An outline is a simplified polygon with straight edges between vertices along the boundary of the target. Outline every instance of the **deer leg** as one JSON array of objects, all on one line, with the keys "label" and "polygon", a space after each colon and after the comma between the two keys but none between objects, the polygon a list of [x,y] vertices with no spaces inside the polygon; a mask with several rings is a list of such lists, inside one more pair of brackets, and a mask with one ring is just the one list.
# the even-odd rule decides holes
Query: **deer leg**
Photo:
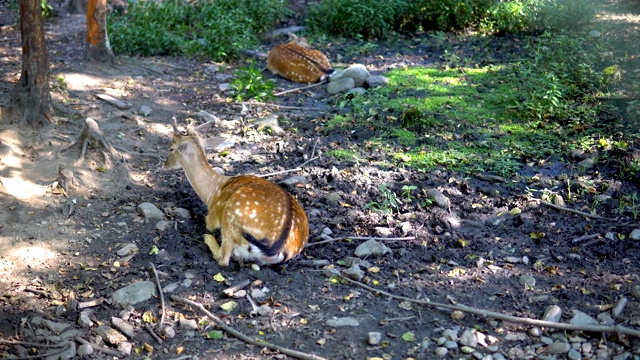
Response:
[{"label": "deer leg", "polygon": [[204,237],[204,241],[205,243],[209,248],[212,253],[215,260],[219,263],[220,263],[221,248],[213,235],[209,234],[205,234]]}]

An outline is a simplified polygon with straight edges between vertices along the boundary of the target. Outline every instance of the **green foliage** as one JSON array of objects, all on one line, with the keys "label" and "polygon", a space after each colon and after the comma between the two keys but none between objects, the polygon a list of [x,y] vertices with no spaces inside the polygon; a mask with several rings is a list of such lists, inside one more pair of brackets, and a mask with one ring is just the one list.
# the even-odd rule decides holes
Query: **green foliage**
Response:
[{"label": "green foliage", "polygon": [[398,197],[386,184],[382,184],[379,189],[380,191],[380,200],[377,202],[371,202],[365,205],[364,209],[371,208],[385,215],[389,218],[392,213],[393,213],[393,209],[398,209],[401,201]]},{"label": "green foliage", "polygon": [[247,99],[254,98],[259,101],[270,100],[276,99],[272,92],[275,86],[275,81],[272,79],[265,79],[263,72],[255,67],[255,63],[253,60],[249,67],[242,67],[234,71],[235,78],[230,85],[234,91],[234,95],[237,101],[242,101]]},{"label": "green foliage", "polygon": [[53,16],[53,7],[49,4],[48,0],[41,0],[41,5],[42,17],[45,19],[47,19]]},{"label": "green foliage", "polygon": [[488,10],[486,15],[482,20],[479,27],[486,31],[495,31],[505,34],[511,34],[525,32],[533,33],[548,30],[571,29],[591,20],[595,13],[595,6],[593,1],[587,0],[501,0],[495,2]]},{"label": "green foliage", "polygon": [[581,39],[560,33],[546,33],[536,39],[532,39],[526,47],[528,57],[524,59],[513,67],[511,75],[519,80],[518,92],[521,98],[515,100],[517,108],[524,114],[540,119],[545,119],[551,117],[558,119],[567,119],[583,108],[576,106],[576,100],[587,98],[604,82],[602,74],[593,70],[597,61],[597,52],[593,48],[593,44],[588,45]]},{"label": "green foliage", "polygon": [[258,33],[270,29],[285,12],[285,0],[220,0],[212,1],[200,0],[189,3],[181,0],[171,0],[160,2],[142,0],[140,1],[131,1],[127,13],[114,13],[108,16],[108,28],[112,48],[116,53],[147,56],[156,55],[204,55],[216,60],[225,60],[239,56],[244,49],[255,46],[258,42]]},{"label": "green foliage", "polygon": [[310,7],[307,17],[307,24],[313,31],[345,36],[353,38],[382,38],[388,36],[393,29],[394,18],[404,5],[404,0],[390,0],[386,1],[372,0],[323,0],[316,6]]}]

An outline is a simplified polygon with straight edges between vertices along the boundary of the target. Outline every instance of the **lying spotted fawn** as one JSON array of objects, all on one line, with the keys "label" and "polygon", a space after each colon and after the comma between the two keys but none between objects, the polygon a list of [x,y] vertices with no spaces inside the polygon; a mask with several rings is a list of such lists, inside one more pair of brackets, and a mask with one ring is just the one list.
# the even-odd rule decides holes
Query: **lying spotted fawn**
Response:
[{"label": "lying spotted fawn", "polygon": [[309,49],[306,40],[293,34],[288,34],[292,39],[289,43],[275,45],[268,54],[267,67],[273,74],[279,75],[288,80],[301,83],[315,83],[326,78],[334,72],[326,56],[318,50]]},{"label": "lying spotted fawn", "polygon": [[267,180],[258,177],[245,175],[225,176],[217,173],[208,163],[204,149],[204,141],[193,129],[188,128],[186,134],[180,133],[174,117],[173,122],[174,133],[170,148],[172,152],[163,166],[168,169],[184,169],[187,178],[199,197],[209,207],[206,222],[206,230],[219,235],[220,246],[213,235],[207,234],[203,237],[214,258],[222,268],[228,266],[232,254],[236,260],[254,262],[260,265],[275,264],[288,260],[298,255],[307,243],[309,232],[308,220],[303,208],[293,196],[281,187]]}]

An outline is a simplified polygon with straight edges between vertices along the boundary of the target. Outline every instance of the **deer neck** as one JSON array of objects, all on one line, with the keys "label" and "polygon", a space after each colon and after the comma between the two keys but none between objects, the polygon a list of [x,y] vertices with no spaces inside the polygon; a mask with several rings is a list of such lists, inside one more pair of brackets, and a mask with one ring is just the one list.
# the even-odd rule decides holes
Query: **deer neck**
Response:
[{"label": "deer neck", "polygon": [[187,179],[203,202],[208,205],[218,192],[221,187],[228,181],[229,177],[219,174],[211,167],[206,158],[204,151],[198,151],[197,155],[193,158],[185,159],[188,163],[183,165]]}]

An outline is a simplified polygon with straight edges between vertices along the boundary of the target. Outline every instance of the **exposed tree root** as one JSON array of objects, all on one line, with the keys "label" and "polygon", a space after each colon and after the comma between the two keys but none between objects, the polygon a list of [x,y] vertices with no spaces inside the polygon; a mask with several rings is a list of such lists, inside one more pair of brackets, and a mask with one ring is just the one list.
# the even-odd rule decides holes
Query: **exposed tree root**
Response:
[{"label": "exposed tree root", "polygon": [[63,152],[81,143],[81,152],[78,159],[84,161],[88,145],[96,147],[101,151],[105,161],[105,163],[110,163],[112,155],[116,154],[116,151],[106,139],[97,122],[91,118],[87,118],[82,131],[79,137],[66,147],[58,151],[58,155]]}]

